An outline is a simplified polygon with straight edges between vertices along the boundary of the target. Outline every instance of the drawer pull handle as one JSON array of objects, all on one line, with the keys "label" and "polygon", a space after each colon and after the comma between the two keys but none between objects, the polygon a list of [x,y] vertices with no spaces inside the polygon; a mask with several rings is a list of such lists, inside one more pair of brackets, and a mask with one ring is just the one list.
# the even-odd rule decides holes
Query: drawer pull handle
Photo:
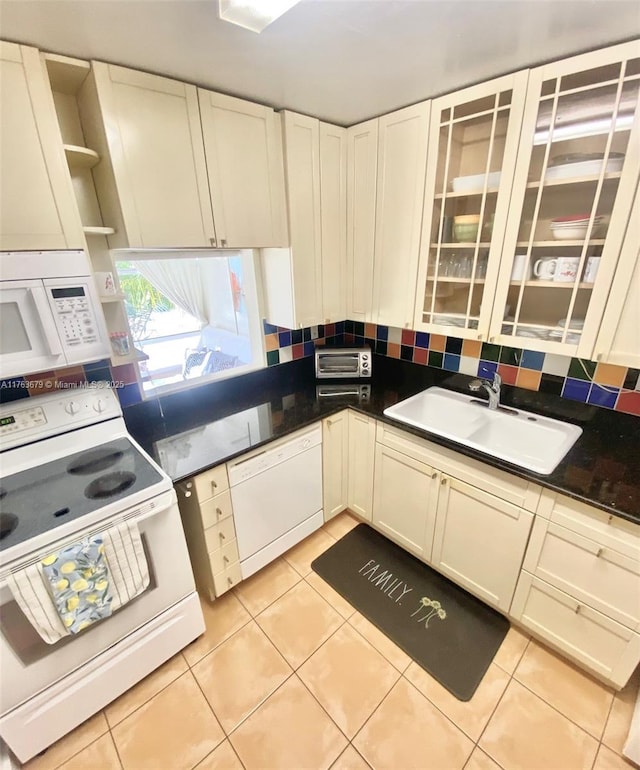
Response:
[{"label": "drawer pull handle", "polygon": [[233,580],[230,576],[229,578],[228,576],[227,581],[230,586],[233,585]]},{"label": "drawer pull handle", "polygon": [[220,532],[219,535],[219,537],[221,541],[226,539],[224,533]]},{"label": "drawer pull handle", "polygon": [[581,609],[581,605],[577,605],[574,611],[575,614],[579,614]]},{"label": "drawer pull handle", "polygon": [[217,488],[217,484],[216,481],[211,481],[211,486],[212,490],[215,490]]},{"label": "drawer pull handle", "polygon": [[601,557],[602,554],[604,549],[603,548],[599,548],[596,554],[597,559],[598,558]]},{"label": "drawer pull handle", "polygon": [[219,507],[217,508],[216,509],[216,514],[219,518],[222,515],[222,511]]},{"label": "drawer pull handle", "polygon": [[223,562],[227,564],[229,563],[229,558],[227,556],[223,556]]}]

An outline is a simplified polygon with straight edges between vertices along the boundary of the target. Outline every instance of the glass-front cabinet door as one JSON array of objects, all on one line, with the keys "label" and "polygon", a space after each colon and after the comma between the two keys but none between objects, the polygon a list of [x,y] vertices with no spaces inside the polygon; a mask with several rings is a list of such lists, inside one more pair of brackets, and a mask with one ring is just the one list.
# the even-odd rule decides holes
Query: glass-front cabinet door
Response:
[{"label": "glass-front cabinet door", "polygon": [[521,72],[466,89],[435,100],[432,105],[421,245],[414,322],[414,328],[466,338],[487,339],[514,172],[525,103],[528,72]]},{"label": "glass-front cabinet door", "polygon": [[548,65],[530,72],[527,102],[490,331],[490,342],[590,358],[610,287],[629,216],[640,165],[640,135],[637,106],[640,81],[640,46],[633,42]]}]

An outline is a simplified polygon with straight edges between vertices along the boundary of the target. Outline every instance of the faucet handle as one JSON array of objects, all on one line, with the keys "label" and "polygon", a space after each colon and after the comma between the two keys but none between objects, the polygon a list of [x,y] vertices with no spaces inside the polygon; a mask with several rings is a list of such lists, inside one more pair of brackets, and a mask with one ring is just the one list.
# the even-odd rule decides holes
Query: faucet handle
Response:
[{"label": "faucet handle", "polygon": [[496,389],[500,387],[502,383],[502,379],[498,372],[494,372],[493,381],[493,385]]}]

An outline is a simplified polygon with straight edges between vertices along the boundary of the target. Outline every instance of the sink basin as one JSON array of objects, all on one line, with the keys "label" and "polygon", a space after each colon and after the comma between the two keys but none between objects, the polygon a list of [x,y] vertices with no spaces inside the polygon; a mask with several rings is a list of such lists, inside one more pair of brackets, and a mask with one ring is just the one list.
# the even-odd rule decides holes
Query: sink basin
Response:
[{"label": "sink basin", "polygon": [[384,415],[466,446],[542,475],[551,474],[582,433],[582,429],[578,426],[525,411],[509,409],[488,410],[486,401],[437,387],[432,387],[384,410]]}]

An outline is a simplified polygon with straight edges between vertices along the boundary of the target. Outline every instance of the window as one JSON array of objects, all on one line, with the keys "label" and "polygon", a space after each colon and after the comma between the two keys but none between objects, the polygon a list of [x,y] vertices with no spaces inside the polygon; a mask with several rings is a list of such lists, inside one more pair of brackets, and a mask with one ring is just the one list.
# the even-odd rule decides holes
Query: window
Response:
[{"label": "window", "polygon": [[263,342],[255,276],[255,258],[251,250],[232,252],[120,252],[115,261],[122,291],[126,294],[125,307],[135,347],[149,358],[138,363],[143,392],[148,395],[189,386],[194,382],[225,377],[264,366]]}]

